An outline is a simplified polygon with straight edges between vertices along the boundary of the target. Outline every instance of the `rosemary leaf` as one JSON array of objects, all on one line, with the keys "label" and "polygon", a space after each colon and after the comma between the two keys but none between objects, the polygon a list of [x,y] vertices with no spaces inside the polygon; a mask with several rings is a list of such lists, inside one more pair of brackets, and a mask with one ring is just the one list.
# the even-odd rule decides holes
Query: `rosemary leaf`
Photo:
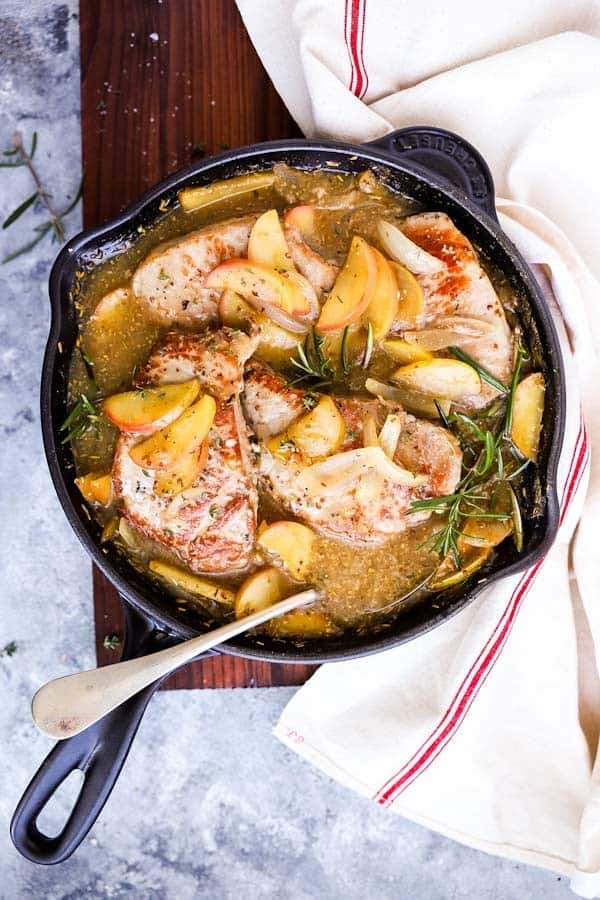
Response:
[{"label": "rosemary leaf", "polygon": [[366,344],[362,362],[362,368],[367,369],[370,363],[372,357],[374,346],[374,331],[370,319],[368,322]]},{"label": "rosemary leaf", "polygon": [[463,362],[471,366],[478,373],[480,377],[500,392],[504,394],[508,394],[509,388],[505,385],[491,373],[485,367],[481,365],[468,354],[457,346],[451,346],[447,348],[453,356]]},{"label": "rosemary leaf", "polygon": [[523,538],[523,533],[522,518],[519,503],[515,492],[512,486],[509,483],[509,493],[511,501],[513,528],[513,538],[517,551],[522,552],[524,543]]},{"label": "rosemary leaf", "polygon": [[347,350],[347,346],[349,331],[349,326],[345,326],[342,337],[340,355],[342,371],[346,376],[351,372],[351,366],[348,359]]},{"label": "rosemary leaf", "polygon": [[2,259],[2,263],[3,265],[12,261],[22,255],[28,252],[42,240],[46,232],[44,232],[39,234],[34,240],[22,246],[12,253]]},{"label": "rosemary leaf", "polygon": [[437,399],[434,399],[434,404],[437,410],[440,419],[444,427],[448,429],[450,428],[450,424],[449,420],[444,411],[440,403]]},{"label": "rosemary leaf", "polygon": [[82,174],[76,193],[73,199],[69,205],[65,209],[60,212],[59,217],[63,218],[69,214],[75,207],[81,198],[82,194],[85,176],[86,175]]},{"label": "rosemary leaf", "polygon": [[2,226],[3,230],[8,228],[12,224],[36,201],[40,193],[37,190],[24,201],[7,217]]},{"label": "rosemary leaf", "polygon": [[33,160],[37,146],[38,136],[37,131],[34,131],[32,138],[31,148],[29,154],[29,160]]}]

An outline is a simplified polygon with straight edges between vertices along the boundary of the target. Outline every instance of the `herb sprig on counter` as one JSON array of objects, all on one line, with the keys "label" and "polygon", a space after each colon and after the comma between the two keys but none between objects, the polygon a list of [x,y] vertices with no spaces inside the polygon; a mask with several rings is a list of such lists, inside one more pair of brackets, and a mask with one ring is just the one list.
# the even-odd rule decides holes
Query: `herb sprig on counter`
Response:
[{"label": "herb sprig on counter", "polygon": [[64,243],[66,236],[64,218],[75,208],[81,197],[83,185],[83,175],[72,201],[62,209],[55,208],[51,195],[43,184],[37,169],[33,162],[37,147],[38,139],[37,131],[33,133],[30,149],[26,151],[21,133],[15,132],[11,148],[3,152],[4,161],[0,161],[0,168],[12,169],[26,167],[31,175],[35,190],[13,210],[3,222],[2,229],[7,229],[35,204],[39,202],[45,208],[48,217],[46,221],[33,227],[35,237],[12,253],[2,259],[2,264],[8,263],[31,250],[50,233],[53,242]]}]

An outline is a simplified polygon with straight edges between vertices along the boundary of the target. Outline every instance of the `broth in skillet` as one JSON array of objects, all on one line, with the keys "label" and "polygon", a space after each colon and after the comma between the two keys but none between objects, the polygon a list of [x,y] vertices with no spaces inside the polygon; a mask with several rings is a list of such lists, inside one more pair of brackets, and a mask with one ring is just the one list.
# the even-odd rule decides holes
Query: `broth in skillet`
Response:
[{"label": "broth in skillet", "polygon": [[522,471],[536,461],[544,397],[544,378],[533,369],[518,323],[518,302],[501,275],[483,260],[445,214],[421,211],[413,201],[389,192],[370,171],[356,177],[330,171],[302,172],[278,165],[275,170],[181,192],[179,205],[121,255],[97,266],[83,279],[79,297],[80,339],[72,361],[69,390],[72,407],[62,432],[72,446],[80,488],[107,541],[113,541],[133,564],[177,598],[218,622],[246,614],[311,584],[324,592],[320,607],[291,613],[267,625],[271,635],[299,640],[381,627],[415,602],[432,602],[435,593],[471,577],[491,560],[500,541],[522,542],[518,496]]}]

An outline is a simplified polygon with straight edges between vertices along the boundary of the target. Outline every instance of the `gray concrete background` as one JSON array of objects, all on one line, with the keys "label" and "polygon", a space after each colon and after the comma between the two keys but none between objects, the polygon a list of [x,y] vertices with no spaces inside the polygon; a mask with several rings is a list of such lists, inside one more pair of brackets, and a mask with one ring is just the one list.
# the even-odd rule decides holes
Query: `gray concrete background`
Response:
[{"label": "gray concrete background", "polygon": [[[8,820],[23,789],[52,744],[31,725],[28,702],[43,680],[94,665],[89,561],[65,522],[57,501],[43,459],[38,414],[38,380],[48,323],[46,280],[56,249],[47,239],[28,255],[0,269],[0,411],[1,579],[0,648],[15,640],[16,654],[0,656],[0,738],[3,749],[0,771],[0,899],[134,898],[250,898],[422,900],[533,900],[564,900],[571,895],[564,878],[475,852],[404,821],[337,786],[276,742],[270,731],[293,690],[171,692],[153,699],[123,774],[101,818],[75,856],[60,867],[38,868],[17,855],[8,836]],[[16,127],[27,137],[39,131],[38,165],[57,202],[73,194],[80,172],[77,0],[0,0],[0,149],[8,146]],[[0,169],[0,220],[32,191],[25,171]],[[36,208],[0,236],[1,257],[30,239],[32,225],[44,220]],[[68,220],[70,235],[79,230],[78,210]]]}]

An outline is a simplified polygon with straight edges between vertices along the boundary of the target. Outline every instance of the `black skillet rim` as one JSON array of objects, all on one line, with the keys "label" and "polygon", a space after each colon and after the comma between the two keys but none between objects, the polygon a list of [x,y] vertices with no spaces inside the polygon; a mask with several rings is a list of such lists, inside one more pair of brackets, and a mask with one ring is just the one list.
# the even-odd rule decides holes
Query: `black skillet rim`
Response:
[{"label": "black skillet rim", "polygon": [[[331,648],[331,643],[321,641],[302,646],[275,641],[261,647],[238,640],[222,646],[222,652],[251,659],[285,663],[320,663],[352,659],[394,647],[425,633],[457,613],[494,582],[523,571],[545,555],[553,541],[558,527],[559,512],[556,478],[565,425],[565,392],[562,360],[556,329],[537,283],[524,260],[494,219],[446,180],[413,163],[373,146],[342,143],[334,141],[293,139],[249,145],[219,154],[180,170],[148,190],[119,216],[100,226],[81,233],[68,242],[57,257],[50,275],[51,324],[44,358],[41,385],[41,413],[44,447],[53,483],[66,516],[76,535],[96,564],[116,588],[123,599],[160,630],[184,639],[200,633],[170,613],[161,609],[112,564],[88,529],[83,514],[79,512],[67,486],[70,475],[63,469],[58,456],[58,439],[52,416],[53,392],[59,371],[69,364],[59,358],[58,340],[64,324],[63,303],[70,304],[62,295],[63,282],[73,268],[73,261],[105,241],[109,234],[131,224],[150,205],[190,183],[196,176],[205,175],[228,164],[239,172],[265,169],[278,153],[299,154],[321,153],[332,154],[332,160],[355,158],[369,165],[381,165],[408,177],[426,190],[435,190],[470,217],[493,244],[500,247],[522,285],[542,336],[545,362],[552,381],[554,427],[542,480],[546,497],[543,532],[536,546],[513,561],[451,595],[449,604],[399,633],[386,632],[372,633],[357,643]],[[305,168],[326,168],[322,165]],[[201,184],[213,179],[203,178]]]}]

